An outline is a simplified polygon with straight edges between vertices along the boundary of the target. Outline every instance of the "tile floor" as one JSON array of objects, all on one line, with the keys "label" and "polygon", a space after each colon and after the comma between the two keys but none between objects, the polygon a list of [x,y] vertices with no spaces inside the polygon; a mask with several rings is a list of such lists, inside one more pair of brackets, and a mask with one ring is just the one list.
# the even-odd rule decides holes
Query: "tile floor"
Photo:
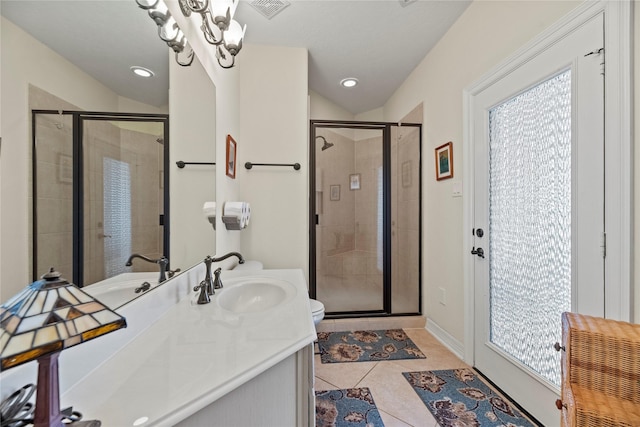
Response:
[{"label": "tile floor", "polygon": [[384,423],[385,427],[438,427],[437,423],[422,401],[402,375],[402,372],[427,370],[452,369],[468,366],[457,357],[428,332],[424,328],[424,318],[418,316],[404,318],[376,319],[324,320],[318,327],[318,331],[330,332],[335,331],[402,328],[428,358],[424,359],[371,362],[321,364],[319,355],[315,355],[315,390],[341,389],[359,387],[369,387]]}]

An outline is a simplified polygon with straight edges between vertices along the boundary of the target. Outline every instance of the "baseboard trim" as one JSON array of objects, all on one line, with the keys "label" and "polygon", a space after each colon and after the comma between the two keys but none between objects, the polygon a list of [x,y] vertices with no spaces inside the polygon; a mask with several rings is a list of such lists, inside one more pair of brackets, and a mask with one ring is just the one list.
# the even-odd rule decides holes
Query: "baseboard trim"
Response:
[{"label": "baseboard trim", "polygon": [[425,329],[433,335],[437,339],[446,347],[453,352],[456,356],[462,360],[464,360],[464,345],[447,332],[442,328],[434,321],[431,318],[427,317],[427,321]]}]

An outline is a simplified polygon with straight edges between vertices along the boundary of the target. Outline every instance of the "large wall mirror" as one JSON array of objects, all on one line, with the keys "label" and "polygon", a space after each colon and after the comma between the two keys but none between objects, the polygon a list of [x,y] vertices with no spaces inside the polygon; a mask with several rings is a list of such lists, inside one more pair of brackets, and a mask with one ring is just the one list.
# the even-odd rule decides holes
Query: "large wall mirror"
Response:
[{"label": "large wall mirror", "polygon": [[[127,113],[97,113],[32,109],[33,136],[32,161],[33,182],[32,193],[33,220],[32,237],[33,281],[52,265],[65,277],[72,278],[75,285],[93,284],[133,270],[140,271],[159,270],[156,266],[138,262],[133,266],[126,265],[130,256],[135,253],[143,254],[152,260],[169,256],[168,175],[164,173],[168,162],[168,116],[153,114],[146,115]],[[32,99],[40,99],[51,95],[32,87]]]},{"label": "large wall mirror", "polygon": [[[3,29],[3,33],[11,32],[11,43],[3,43],[3,51],[24,49],[41,42],[37,49],[48,52],[23,67],[28,86],[30,129],[25,145],[34,142],[30,175],[35,191],[28,199],[32,206],[29,235],[24,237],[30,246],[31,262],[28,273],[34,280],[53,266],[66,278],[86,287],[121,274],[143,272],[158,273],[158,265],[138,260],[128,267],[122,262],[135,252],[153,259],[168,255],[171,269],[187,269],[215,251],[215,231],[202,213],[203,201],[215,201],[215,167],[177,170],[176,161],[204,160],[215,162],[215,88],[197,58],[191,67],[170,68],[172,85],[181,79],[194,86],[211,107],[206,119],[191,123],[185,136],[184,127],[173,123],[173,116],[182,117],[190,112],[175,109],[195,109],[193,95],[175,102],[169,100],[170,49],[158,38],[156,25],[134,1],[40,1],[4,0],[0,13],[19,29]],[[169,238],[169,214],[184,224],[186,211],[198,218],[188,224],[199,240],[179,231]],[[139,64],[156,72],[152,79],[143,80],[133,74],[129,67]],[[193,247],[193,253],[177,250],[170,254],[169,247]],[[105,94],[106,100],[89,99],[89,94]],[[101,111],[102,115],[80,115],[89,111]],[[82,71],[73,70],[65,81],[65,71],[74,67]],[[180,194],[173,202],[169,194]],[[130,299],[140,296],[131,290]],[[170,128],[173,147],[169,150]],[[175,99],[186,97],[181,93],[176,93]]]}]

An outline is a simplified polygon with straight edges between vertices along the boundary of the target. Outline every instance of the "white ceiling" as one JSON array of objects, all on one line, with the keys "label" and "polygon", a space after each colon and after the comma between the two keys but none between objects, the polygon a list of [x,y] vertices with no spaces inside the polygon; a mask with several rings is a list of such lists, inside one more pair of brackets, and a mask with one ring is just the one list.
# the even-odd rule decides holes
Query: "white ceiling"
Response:
[{"label": "white ceiling", "polygon": [[[306,47],[309,52],[309,85],[311,89],[354,114],[381,107],[465,9],[472,0],[420,0],[404,5],[398,0],[290,0],[291,5],[269,20],[243,0],[238,7],[236,18],[241,24],[247,24],[245,43],[298,47]],[[1,0],[0,10],[3,15],[119,94],[155,106],[167,105],[168,71],[168,47],[158,38],[156,27],[145,11],[138,8],[134,0]],[[128,69],[133,65],[140,65],[156,71],[155,78],[146,80],[135,77]],[[357,77],[361,83],[351,90],[340,87],[339,81],[346,77]]]}]

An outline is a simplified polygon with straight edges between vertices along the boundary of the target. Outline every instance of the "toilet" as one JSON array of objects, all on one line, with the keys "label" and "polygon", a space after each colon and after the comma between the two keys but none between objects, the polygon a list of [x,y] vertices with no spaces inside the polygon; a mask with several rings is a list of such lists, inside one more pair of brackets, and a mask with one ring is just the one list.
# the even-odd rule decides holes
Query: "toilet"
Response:
[{"label": "toilet", "polygon": [[324,317],[325,313],[325,308],[323,304],[321,302],[314,299],[309,299],[310,303],[313,321],[316,326],[320,323]]},{"label": "toilet", "polygon": [[[325,307],[321,302],[314,299],[310,299],[310,304],[314,325],[318,325],[323,319],[325,314]],[[248,271],[257,271],[263,269],[263,264],[258,261],[248,260],[243,264],[239,264],[234,267],[233,270]]]}]

